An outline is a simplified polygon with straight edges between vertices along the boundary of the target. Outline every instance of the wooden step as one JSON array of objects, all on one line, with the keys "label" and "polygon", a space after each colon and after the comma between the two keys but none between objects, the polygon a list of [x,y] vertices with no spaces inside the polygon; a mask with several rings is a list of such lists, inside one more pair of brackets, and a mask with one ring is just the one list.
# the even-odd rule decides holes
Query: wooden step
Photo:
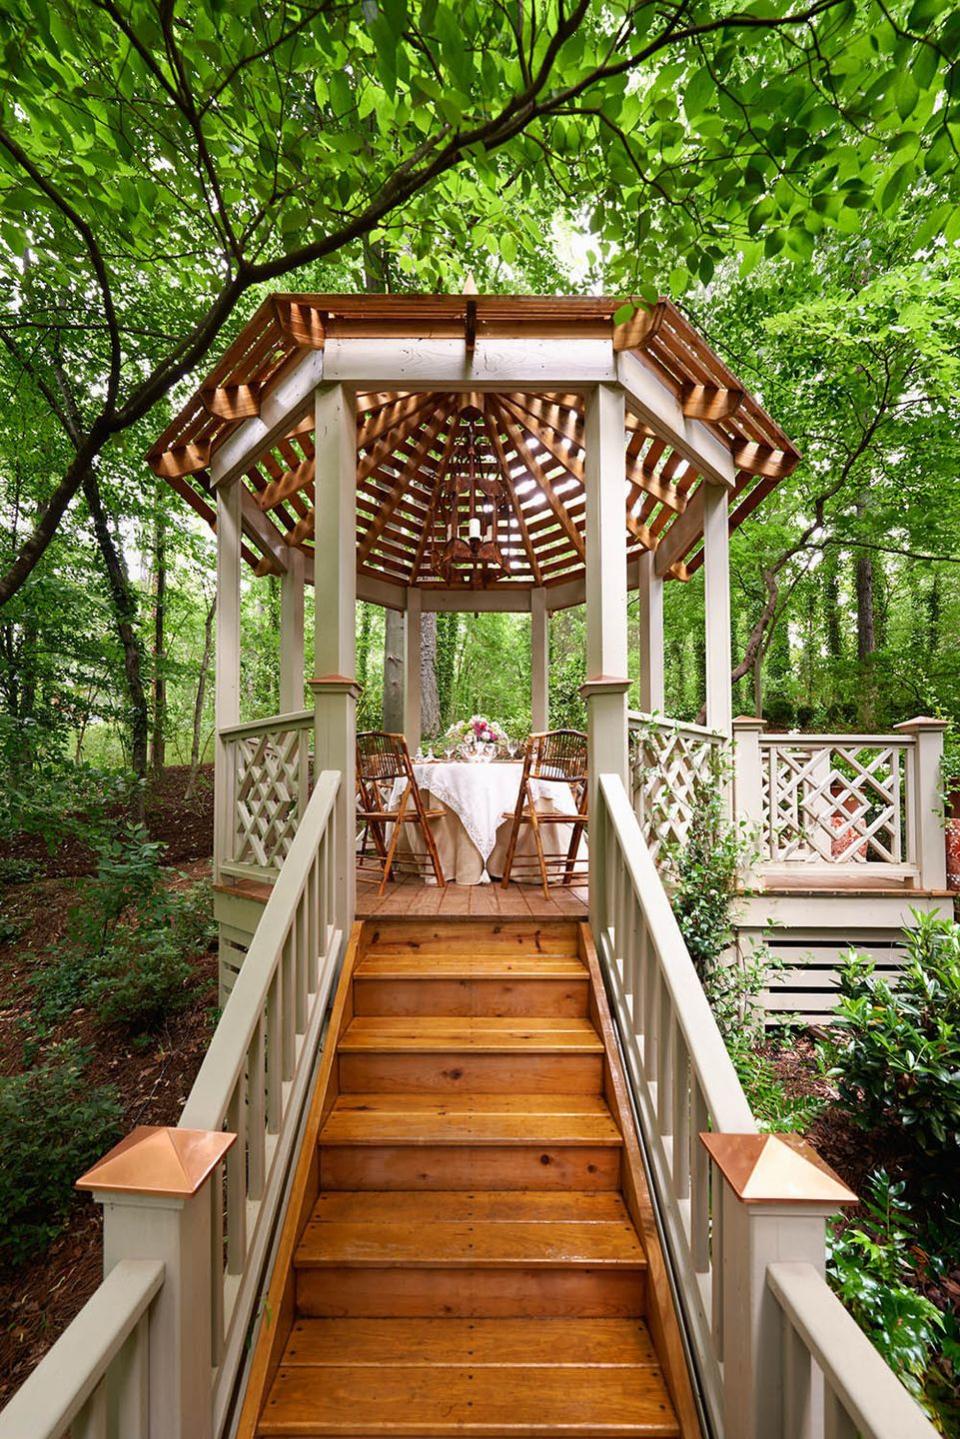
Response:
[{"label": "wooden step", "polygon": [[583,970],[578,974],[556,978],[545,978],[536,973],[461,975],[422,973],[416,975],[365,973],[357,975],[354,990],[354,1013],[361,1016],[531,1017],[585,1017],[588,1012],[588,975]]},{"label": "wooden step", "polygon": [[577,922],[564,920],[519,920],[465,919],[435,922],[425,917],[413,923],[398,917],[369,920],[366,927],[366,942],[363,959],[374,953],[381,956],[407,954],[450,956],[456,955],[501,953],[576,956],[580,953]]},{"label": "wooden step", "polygon": [[640,1243],[623,1207],[613,1210],[604,1196],[590,1218],[590,1196],[582,1195],[577,1217],[558,1219],[551,1197],[527,1193],[515,1219],[507,1219],[503,1194],[498,1199],[491,1219],[485,1195],[473,1194],[462,1217],[456,1215],[455,1196],[423,1196],[419,1214],[413,1205],[419,1195],[401,1194],[393,1218],[383,1217],[382,1194],[367,1207],[365,1194],[354,1194],[349,1216],[331,1217],[331,1211],[318,1204],[296,1251],[298,1313],[315,1316],[529,1316],[630,1317],[644,1313],[646,1262]]},{"label": "wooden step", "polygon": [[[263,1435],[425,1435],[535,1436],[556,1433],[578,1436],[678,1436],[678,1426],[645,1324],[636,1320],[505,1319],[297,1320],[264,1408],[259,1431]],[[374,1365],[379,1370],[374,1381],[367,1377]]]},{"label": "wooden step", "polygon": [[599,1094],[602,1088],[602,1044],[589,1021],[583,1018],[551,1019],[518,1018],[357,1016],[342,1035],[337,1049],[340,1093],[480,1093]]},{"label": "wooden step", "polygon": [[391,1052],[443,1053],[468,1051],[503,1054],[519,1053],[603,1054],[602,1042],[589,1019],[575,1017],[523,1018],[420,1016],[393,1016],[355,1017],[339,1041],[340,1054]]},{"label": "wooden step", "polygon": [[401,946],[391,946],[386,948],[372,948],[359,963],[354,976],[355,980],[374,978],[409,979],[514,978],[518,979],[571,978],[588,978],[588,972],[581,959],[575,955],[531,952],[496,951],[489,953],[473,950],[461,953],[424,953]]},{"label": "wooden step", "polygon": [[340,1096],[320,1133],[320,1181],[323,1189],[536,1189],[540,1188],[609,1189],[619,1186],[621,1136],[600,1097],[457,1095],[438,1103],[434,1096],[376,1095]]}]

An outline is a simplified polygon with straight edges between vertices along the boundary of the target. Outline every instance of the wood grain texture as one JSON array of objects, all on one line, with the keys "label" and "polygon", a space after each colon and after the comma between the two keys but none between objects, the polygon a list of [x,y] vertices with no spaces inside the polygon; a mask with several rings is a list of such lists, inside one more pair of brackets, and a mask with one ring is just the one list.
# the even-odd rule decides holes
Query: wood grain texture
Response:
[{"label": "wood grain texture", "polygon": [[528,974],[491,978],[483,977],[385,976],[358,975],[355,987],[356,1014],[364,1016],[446,1015],[456,1017],[584,1017],[587,1012],[587,977],[584,973],[573,978],[548,979]]},{"label": "wood grain texture", "polygon": [[439,1054],[393,1053],[339,1053],[340,1092],[448,1093],[483,1092],[599,1093],[602,1085],[602,1054],[516,1052],[499,1054],[472,1053],[452,1049]]},{"label": "wood grain texture", "polygon": [[480,1145],[472,1148],[462,1144],[389,1146],[323,1146],[320,1151],[321,1187],[343,1190],[368,1189],[535,1189],[577,1188],[586,1190],[618,1188],[620,1180],[619,1147],[540,1145]]},{"label": "wood grain texture", "polygon": [[313,1317],[523,1317],[623,1318],[644,1316],[646,1301],[646,1271],[641,1268],[483,1268],[473,1269],[388,1267],[368,1268],[330,1266],[324,1269],[303,1268],[296,1270],[298,1314]]}]

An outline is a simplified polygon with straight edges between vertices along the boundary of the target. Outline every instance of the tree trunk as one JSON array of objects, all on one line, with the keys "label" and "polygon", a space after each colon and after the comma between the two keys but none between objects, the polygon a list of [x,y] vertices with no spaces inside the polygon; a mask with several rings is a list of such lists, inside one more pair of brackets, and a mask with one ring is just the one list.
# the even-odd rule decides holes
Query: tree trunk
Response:
[{"label": "tree trunk", "polygon": [[188,800],[194,793],[200,763],[202,726],[206,688],[213,651],[213,629],[216,610],[216,596],[211,600],[206,612],[204,626],[204,643],[199,668],[193,718],[190,773],[185,795]]},{"label": "tree trunk", "polygon": [[[862,551],[857,557],[855,569],[858,657],[862,663],[876,650],[876,637],[874,595],[874,577],[873,560],[869,552]],[[857,518],[863,518],[867,508],[867,497],[861,494],[857,503]]]},{"label": "tree trunk", "polygon": [[402,613],[388,608],[385,613],[383,712],[383,725],[385,732],[400,733],[403,729],[404,618]]},{"label": "tree trunk", "polygon": [[435,612],[422,613],[421,624],[421,725],[423,734],[432,737],[438,734],[440,727],[440,711],[437,674],[437,616]]},{"label": "tree trunk", "polygon": [[437,655],[436,672],[440,728],[445,730],[452,722],[452,710],[456,661],[460,624],[460,616],[455,611],[437,616]]},{"label": "tree trunk", "polygon": [[165,766],[165,731],[167,706],[164,646],[166,579],[166,517],[162,500],[159,500],[155,519],[154,554],[153,712],[151,767],[154,774],[159,774]]},{"label": "tree trunk", "polygon": [[96,478],[92,470],[88,470],[83,479],[82,486],[107,574],[116,627],[124,655],[124,669],[130,704],[130,742],[131,764],[135,774],[140,778],[146,777],[149,724],[148,702],[144,686],[141,646],[136,630],[137,600],[129,581],[123,556],[113,537]]},{"label": "tree trunk", "polygon": [[841,622],[839,572],[839,551],[834,547],[827,551],[823,564],[823,607],[827,652],[831,659],[841,659],[843,651],[843,640]]}]

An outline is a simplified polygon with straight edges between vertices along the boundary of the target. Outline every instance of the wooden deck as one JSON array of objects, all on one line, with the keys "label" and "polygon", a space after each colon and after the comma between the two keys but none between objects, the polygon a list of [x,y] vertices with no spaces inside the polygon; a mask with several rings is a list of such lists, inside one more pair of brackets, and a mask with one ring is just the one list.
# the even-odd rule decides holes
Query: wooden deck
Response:
[{"label": "wooden deck", "polygon": [[545,898],[539,886],[510,884],[506,890],[497,883],[473,886],[448,885],[443,889],[427,885],[411,876],[405,876],[388,884],[386,895],[379,896],[377,883],[358,876],[356,914],[359,919],[381,916],[451,918],[482,917],[486,918],[585,919],[588,912],[586,887],[551,887],[549,898]]}]

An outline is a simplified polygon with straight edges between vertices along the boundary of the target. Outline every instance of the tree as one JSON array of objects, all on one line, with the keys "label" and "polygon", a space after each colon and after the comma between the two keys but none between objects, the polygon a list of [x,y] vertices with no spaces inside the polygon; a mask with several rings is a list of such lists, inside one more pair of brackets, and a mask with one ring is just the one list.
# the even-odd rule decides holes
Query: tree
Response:
[{"label": "tree", "polygon": [[[516,200],[531,193],[582,223],[584,196],[609,283],[651,296],[658,280],[680,291],[695,277],[709,283],[726,246],[740,245],[749,264],[781,252],[808,262],[818,230],[855,231],[865,205],[893,212],[918,176],[953,176],[957,109],[946,78],[960,45],[960,19],[944,0],[854,6],[847,0],[779,0],[742,9],[730,0],[694,7],[689,0],[527,0],[516,6],[453,0],[313,0],[305,5],[138,0],[52,1],[14,0],[4,14],[4,82],[0,113],[0,277],[5,301],[0,339],[69,437],[69,455],[42,497],[35,523],[0,579],[0,606],[22,587],[100,458],[199,366],[224,328],[243,318],[258,289],[298,273],[322,281],[326,261],[392,255],[400,272],[442,289],[467,254],[495,253],[511,268],[543,251],[543,221]],[[928,215],[929,234],[960,232],[949,194]],[[668,256],[662,272],[648,269],[650,255]],[[54,379],[55,362],[66,376],[67,398]],[[79,430],[69,424],[68,403],[81,414]]]}]

